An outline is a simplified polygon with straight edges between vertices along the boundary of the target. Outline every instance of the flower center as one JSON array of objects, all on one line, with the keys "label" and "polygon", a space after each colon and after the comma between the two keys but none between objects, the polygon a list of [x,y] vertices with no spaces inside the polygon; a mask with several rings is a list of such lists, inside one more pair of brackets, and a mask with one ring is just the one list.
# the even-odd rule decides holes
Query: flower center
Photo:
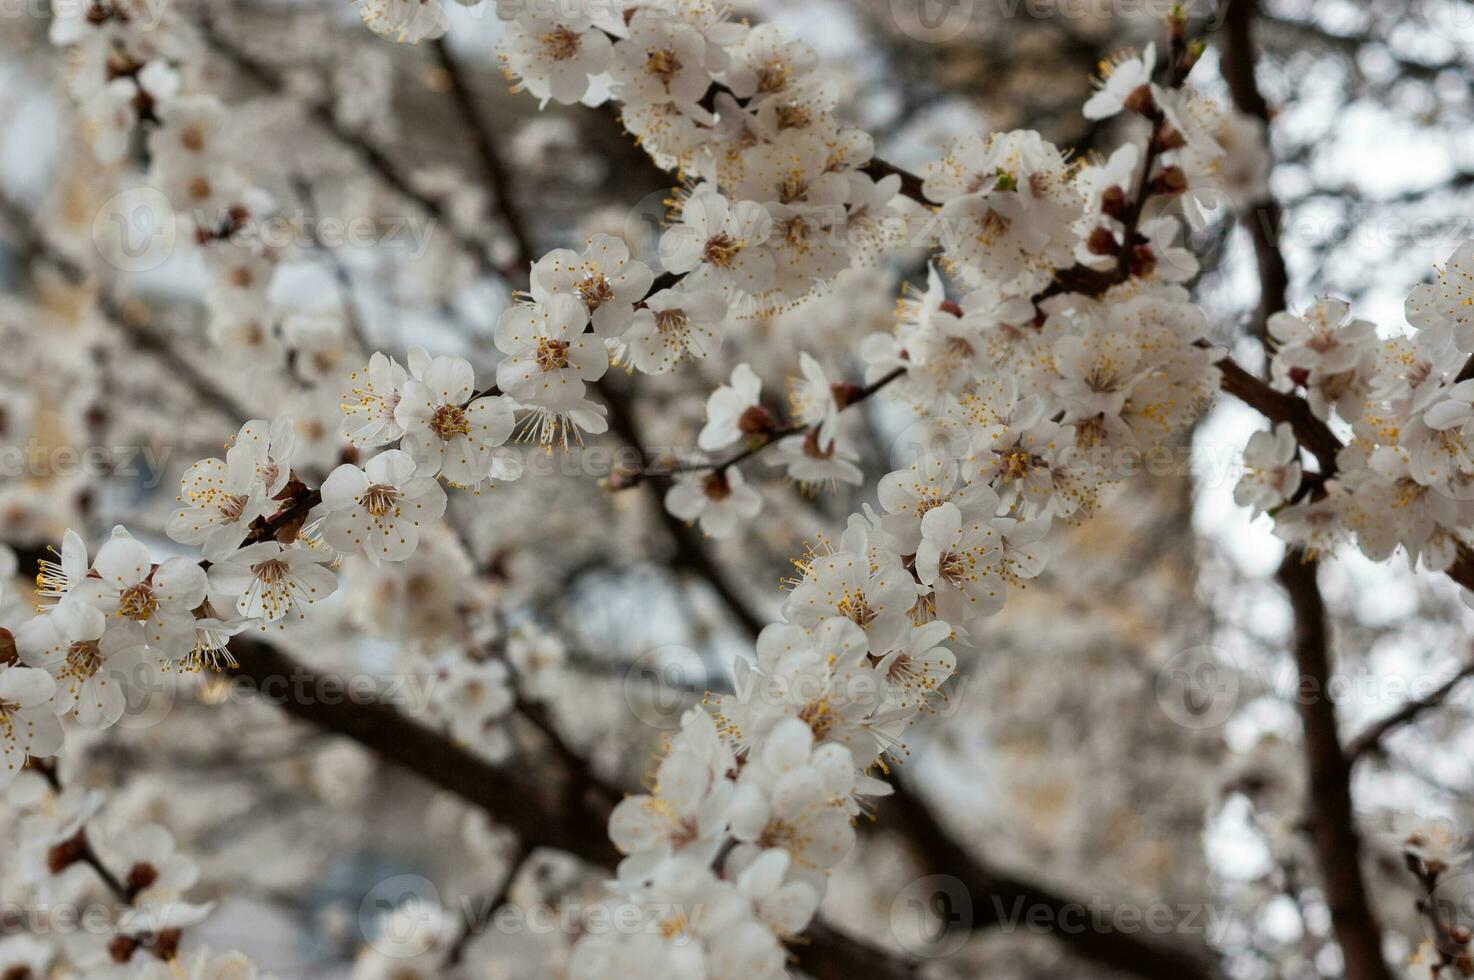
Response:
[{"label": "flower center", "polygon": [[397,501],[402,495],[401,490],[391,485],[377,484],[369,487],[359,499],[360,505],[374,517],[381,517],[395,507]]},{"label": "flower center", "polygon": [[1002,463],[1003,475],[1006,480],[1016,480],[1023,479],[1028,473],[1032,466],[1033,458],[1031,454],[1024,450],[1016,448],[1002,452],[1003,459]]},{"label": "flower center", "polygon": [[243,495],[224,494],[221,499],[219,507],[222,516],[228,521],[235,521],[239,519],[249,498]]},{"label": "flower center", "polygon": [[775,61],[762,67],[757,73],[758,91],[764,93],[770,93],[782,90],[786,85],[789,75],[789,68],[781,62]]},{"label": "flower center", "polygon": [[705,478],[703,485],[703,492],[710,499],[714,501],[721,501],[730,497],[732,492],[730,484],[724,475],[719,471],[714,471]]},{"label": "flower center", "polygon": [[119,614],[137,622],[147,622],[160,606],[150,586],[144,583],[140,583],[121,591],[119,598]]},{"label": "flower center", "polygon": [[649,52],[647,56],[647,71],[660,79],[668,87],[673,78],[683,67],[675,51],[671,49],[663,49]]},{"label": "flower center", "polygon": [[542,338],[538,343],[536,362],[542,371],[548,372],[565,368],[569,365],[568,351],[571,344],[567,341]]},{"label": "flower center", "polygon": [[251,570],[256,579],[263,584],[270,586],[277,584],[287,577],[289,569],[287,562],[281,559],[270,559],[252,566]]},{"label": "flower center", "polygon": [[448,440],[460,435],[469,434],[470,426],[464,412],[459,406],[447,404],[441,406],[436,409],[430,421],[430,426],[433,432],[442,440]]},{"label": "flower center", "polygon": [[655,314],[655,323],[658,331],[663,334],[685,330],[689,322],[689,318],[683,309],[662,310]]},{"label": "flower center", "polygon": [[856,589],[842,597],[836,604],[836,610],[842,616],[851,620],[862,628],[867,628],[874,619],[878,616],[878,612],[870,606],[866,597],[860,590]]},{"label": "flower center", "polygon": [[614,299],[614,292],[607,279],[601,274],[595,273],[579,281],[576,287],[579,296],[591,312],[595,311],[608,302]]},{"label": "flower center", "polygon": [[79,680],[85,680],[95,675],[102,665],[103,661],[97,640],[73,642],[68,651],[63,672],[65,676]]},{"label": "flower center", "polygon": [[581,43],[580,35],[564,26],[560,25],[553,30],[540,37],[544,51],[549,58],[556,61],[564,61],[573,59],[578,55]]},{"label": "flower center", "polygon": [[780,107],[777,113],[777,119],[780,129],[807,128],[812,122],[812,117],[807,108],[801,105],[793,104]]},{"label": "flower center", "polygon": [[741,251],[743,245],[723,231],[707,241],[703,255],[704,262],[725,269],[731,268],[732,262],[737,253]]}]

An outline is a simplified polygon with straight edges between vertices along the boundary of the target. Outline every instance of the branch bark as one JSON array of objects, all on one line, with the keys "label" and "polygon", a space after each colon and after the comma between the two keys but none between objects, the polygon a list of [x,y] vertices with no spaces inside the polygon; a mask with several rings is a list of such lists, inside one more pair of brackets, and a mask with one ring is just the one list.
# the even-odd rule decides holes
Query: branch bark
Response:
[{"label": "branch bark", "polygon": [[940,820],[932,807],[903,778],[892,779],[896,793],[882,802],[881,827],[900,830],[924,866],[936,873],[953,876],[962,884],[972,902],[972,928],[1014,927],[1042,920],[1060,927],[1083,921],[1086,928],[1061,927],[1050,933],[1075,955],[1102,966],[1152,980],[1207,980],[1218,973],[1206,949],[1170,945],[1100,926],[1088,910],[1102,902],[1084,903],[1033,883],[990,870],[961,845]]},{"label": "branch bark", "polygon": [[1350,787],[1352,763],[1340,744],[1335,703],[1330,693],[1332,676],[1326,608],[1317,581],[1317,564],[1306,561],[1302,552],[1288,551],[1277,576],[1288,595],[1294,614],[1293,652],[1300,683],[1296,699],[1304,731],[1304,751],[1307,768],[1312,842],[1320,867],[1322,884],[1334,934],[1343,955],[1345,980],[1393,980],[1382,954],[1381,930],[1374,914],[1362,872],[1361,851]]}]

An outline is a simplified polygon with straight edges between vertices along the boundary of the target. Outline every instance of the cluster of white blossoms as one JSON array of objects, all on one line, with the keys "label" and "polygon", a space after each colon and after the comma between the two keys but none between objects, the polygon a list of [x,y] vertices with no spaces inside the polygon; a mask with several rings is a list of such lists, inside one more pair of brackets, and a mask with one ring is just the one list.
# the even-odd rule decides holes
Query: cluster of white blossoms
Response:
[{"label": "cluster of white blossoms", "polygon": [[[6,800],[16,816],[9,884],[28,889],[33,897],[32,911],[45,926],[33,934],[15,933],[0,941],[0,972],[17,977],[74,976],[160,980],[181,976],[258,977],[255,965],[239,953],[216,953],[200,947],[181,953],[186,931],[207,919],[215,905],[188,898],[201,876],[197,861],[179,850],[172,834],[163,826],[104,812],[108,797],[101,791],[63,784],[58,775],[66,766],[29,767],[7,790]],[[85,927],[77,928],[76,914],[86,909]]]},{"label": "cluster of white blossoms", "polygon": [[1469,313],[1474,290],[1474,242],[1464,242],[1430,282],[1417,286],[1407,298],[1405,313],[1411,332],[1380,337],[1374,324],[1352,317],[1348,303],[1325,297],[1298,314],[1284,311],[1270,318],[1268,327],[1274,346],[1273,379],[1281,390],[1303,392],[1315,417],[1347,437],[1328,470],[1323,461],[1305,460],[1287,424],[1282,423],[1273,439],[1256,435],[1245,454],[1246,474],[1238,489],[1239,501],[1273,513],[1276,534],[1314,554],[1351,540],[1371,559],[1385,562],[1401,548],[1411,565],[1443,572],[1474,539],[1474,369],[1474,314]]},{"label": "cluster of white blossoms", "polygon": [[[782,614],[734,670],[734,692],[692,710],[670,742],[649,793],[623,800],[610,819],[610,835],[624,855],[611,895],[649,928],[588,935],[575,946],[569,976],[778,977],[824,895],[828,874],[855,846],[854,818],[890,788],[870,774],[904,753],[903,733],[938,697],[983,621],[1046,568],[1054,529],[1089,516],[1101,492],[1170,447],[1220,388],[1205,318],[1183,285],[1198,272],[1176,218],[1146,205],[1175,203],[1193,224],[1225,201],[1239,207],[1263,193],[1263,131],[1182,85],[1200,50],[1177,34],[1165,66],[1151,49],[1116,63],[1085,107],[1092,120],[1127,111],[1146,123],[1145,142],[1080,166],[1032,130],[964,137],[911,184],[873,161],[872,138],[837,121],[835,84],[819,76],[814,50],[771,27],[731,23],[717,0],[586,0],[544,5],[495,0],[506,27],[499,54],[508,76],[543,102],[618,101],[624,123],[654,160],[688,178],[658,246],[659,273],[608,234],[545,255],[530,269],[529,288],[497,321],[495,387],[478,388],[469,361],[410,348],[403,361],[376,351],[343,395],[343,435],[358,451],[311,490],[293,468],[299,442],[289,417],[247,422],[223,454],[190,467],[165,532],[201,556],[160,561],[121,528],[94,555],[70,532],[39,582],[50,605],[17,632],[14,661],[0,665],[4,781],[62,747],[61,715],[96,729],[119,721],[130,689],[168,665],[190,670],[231,663],[227,640],[248,629],[281,628],[337,589],[342,565],[425,562],[451,486],[477,489],[523,475],[506,443],[520,431],[550,449],[609,426],[594,390],[612,364],[661,375],[717,351],[731,320],[792,307],[919,226],[938,257],[925,286],[901,301],[894,330],[863,341],[864,386],[834,379],[818,357],[802,355],[784,414],[763,401],[763,380],[744,362],[710,397],[698,447],[709,459],[637,478],[671,477],[666,508],[716,538],[736,534],[763,506],[740,466],[759,451],[805,489],[865,481],[839,419],[848,408],[881,392],[918,415],[875,495],[842,533],[802,556]],[[1351,427],[1334,476],[1303,467],[1293,428],[1261,434],[1250,444],[1239,503],[1273,513],[1283,536],[1318,547],[1348,532],[1375,558],[1402,546],[1432,568],[1448,567],[1470,527],[1474,380],[1459,380],[1474,342],[1467,306],[1474,248],[1467,245],[1407,306],[1417,334],[1385,341],[1333,301],[1271,321],[1276,382],[1304,389],[1316,415]],[[93,0],[81,18],[58,23],[87,106],[117,109],[91,125],[99,156],[119,159],[139,126],[148,127],[153,179],[181,213],[215,216],[193,224],[214,275],[211,299],[218,336],[262,350],[275,334],[265,297],[274,257],[228,240],[260,208],[221,150],[222,107],[192,84],[199,67],[161,43],[171,32],[140,34],[123,0]],[[455,654],[428,663],[441,682],[423,711],[460,741],[499,761],[510,749],[500,725],[518,699],[506,663]],[[359,0],[366,23],[385,37],[411,42],[443,34],[447,20],[438,0]],[[562,656],[525,641],[507,651],[523,683]],[[189,905],[171,905],[128,951],[159,947],[161,933],[194,922]],[[90,812],[46,831],[50,847],[73,840]],[[191,875],[157,869],[182,892]]]},{"label": "cluster of white blossoms", "polygon": [[[173,214],[153,214],[152,203],[140,197],[123,198],[133,210],[117,218],[132,240],[121,244],[125,250],[178,236],[199,245],[210,280],[207,296],[210,338],[251,366],[280,363],[283,331],[267,300],[279,255],[259,235],[248,232],[274,213],[272,197],[249,181],[236,164],[241,149],[231,144],[232,126],[227,107],[205,87],[210,71],[207,52],[187,18],[173,7],[140,0],[54,0],[51,42],[68,50],[71,91],[86,115],[84,135],[100,163],[115,164],[145,149],[150,185],[167,200]],[[162,227],[141,227],[144,210]]]}]

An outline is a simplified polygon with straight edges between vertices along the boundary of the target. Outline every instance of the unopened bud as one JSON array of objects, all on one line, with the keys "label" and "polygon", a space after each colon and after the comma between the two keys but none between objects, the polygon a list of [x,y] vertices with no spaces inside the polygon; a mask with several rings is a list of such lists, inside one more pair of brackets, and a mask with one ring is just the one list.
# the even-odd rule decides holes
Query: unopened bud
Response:
[{"label": "unopened bud", "polygon": [[1187,24],[1187,13],[1185,7],[1181,4],[1173,4],[1165,19],[1165,26],[1169,36],[1173,40],[1179,40],[1184,37]]},{"label": "unopened bud", "polygon": [[754,405],[747,408],[740,416],[737,423],[739,431],[750,437],[765,436],[773,431],[773,420],[767,411],[759,405]]},{"label": "unopened bud", "polygon": [[156,868],[148,862],[141,862],[136,864],[130,869],[125,884],[130,895],[136,895],[153,885],[157,881],[159,874]]},{"label": "unopened bud", "polygon": [[137,939],[127,936],[119,935],[112,938],[107,947],[109,956],[115,963],[122,964],[128,963],[140,945]]},{"label": "unopened bud", "polygon": [[1186,145],[1186,139],[1180,131],[1169,123],[1163,122],[1158,128],[1155,139],[1157,147],[1164,152],[1178,149]]},{"label": "unopened bud", "polygon": [[1120,246],[1113,232],[1106,227],[1098,226],[1092,231],[1087,240],[1087,248],[1092,254],[1105,256],[1118,254]]},{"label": "unopened bud", "polygon": [[1171,196],[1176,196],[1186,190],[1188,185],[1186,175],[1179,166],[1168,166],[1155,178],[1152,184],[1153,193]]},{"label": "unopened bud", "polygon": [[1128,205],[1128,198],[1125,190],[1118,185],[1113,185],[1102,192],[1101,203],[1101,212],[1110,217],[1120,220],[1124,215]]},{"label": "unopened bud", "polygon": [[1132,247],[1129,269],[1131,274],[1136,277],[1147,277],[1154,271],[1157,263],[1156,258],[1150,246],[1145,244],[1139,244]]},{"label": "unopened bud", "polygon": [[12,666],[19,662],[18,650],[13,635],[10,630],[0,627],[0,665],[7,666]]},{"label": "unopened bud", "polygon": [[951,300],[942,300],[939,305],[939,309],[954,316],[960,317],[964,314],[959,304]]},{"label": "unopened bud", "polygon": [[1198,38],[1189,43],[1182,59],[1179,74],[1185,77],[1201,58],[1207,48],[1207,43],[1203,38]]},{"label": "unopened bud", "polygon": [[47,853],[47,868],[54,875],[61,873],[81,859],[86,849],[87,845],[84,832],[80,831],[69,839],[51,847]]},{"label": "unopened bud", "polygon": [[158,958],[167,962],[172,962],[177,958],[179,945],[182,938],[182,931],[177,928],[169,928],[159,931],[152,943],[152,951]]}]

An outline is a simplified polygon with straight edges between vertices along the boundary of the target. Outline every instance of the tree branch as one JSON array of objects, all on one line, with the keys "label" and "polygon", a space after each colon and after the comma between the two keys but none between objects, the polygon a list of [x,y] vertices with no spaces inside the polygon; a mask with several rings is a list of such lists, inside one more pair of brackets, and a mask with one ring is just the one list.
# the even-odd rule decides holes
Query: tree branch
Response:
[{"label": "tree branch", "polygon": [[1332,676],[1326,607],[1317,582],[1317,564],[1306,561],[1303,553],[1293,549],[1287,552],[1278,574],[1294,612],[1293,652],[1301,685],[1296,699],[1304,731],[1304,749],[1307,767],[1312,842],[1320,867],[1322,884],[1337,943],[1341,949],[1346,980],[1393,980],[1381,951],[1381,930],[1373,911],[1361,868],[1361,850],[1350,787],[1351,761],[1340,745],[1335,704],[1330,692]]},{"label": "tree branch", "polygon": [[1474,675],[1474,664],[1467,664],[1436,689],[1424,697],[1412,700],[1378,721],[1371,724],[1345,746],[1345,754],[1349,765],[1353,764],[1366,755],[1382,750],[1384,739],[1394,731],[1414,721],[1426,713],[1444,704],[1455,690],[1467,679]]},{"label": "tree branch", "polygon": [[[994,872],[979,861],[943,825],[931,806],[903,778],[892,778],[896,793],[882,802],[881,827],[900,830],[923,865],[935,873],[953,876],[962,884],[972,903],[973,929],[1045,921],[1061,927],[1049,933],[1074,954],[1094,963],[1151,980],[1207,980],[1218,973],[1205,949],[1180,948],[1146,939],[1134,934],[1112,930],[1093,916],[1086,916],[1087,904],[1055,893],[1037,884]],[[1084,916],[1085,928],[1062,927],[1078,923]]]}]

